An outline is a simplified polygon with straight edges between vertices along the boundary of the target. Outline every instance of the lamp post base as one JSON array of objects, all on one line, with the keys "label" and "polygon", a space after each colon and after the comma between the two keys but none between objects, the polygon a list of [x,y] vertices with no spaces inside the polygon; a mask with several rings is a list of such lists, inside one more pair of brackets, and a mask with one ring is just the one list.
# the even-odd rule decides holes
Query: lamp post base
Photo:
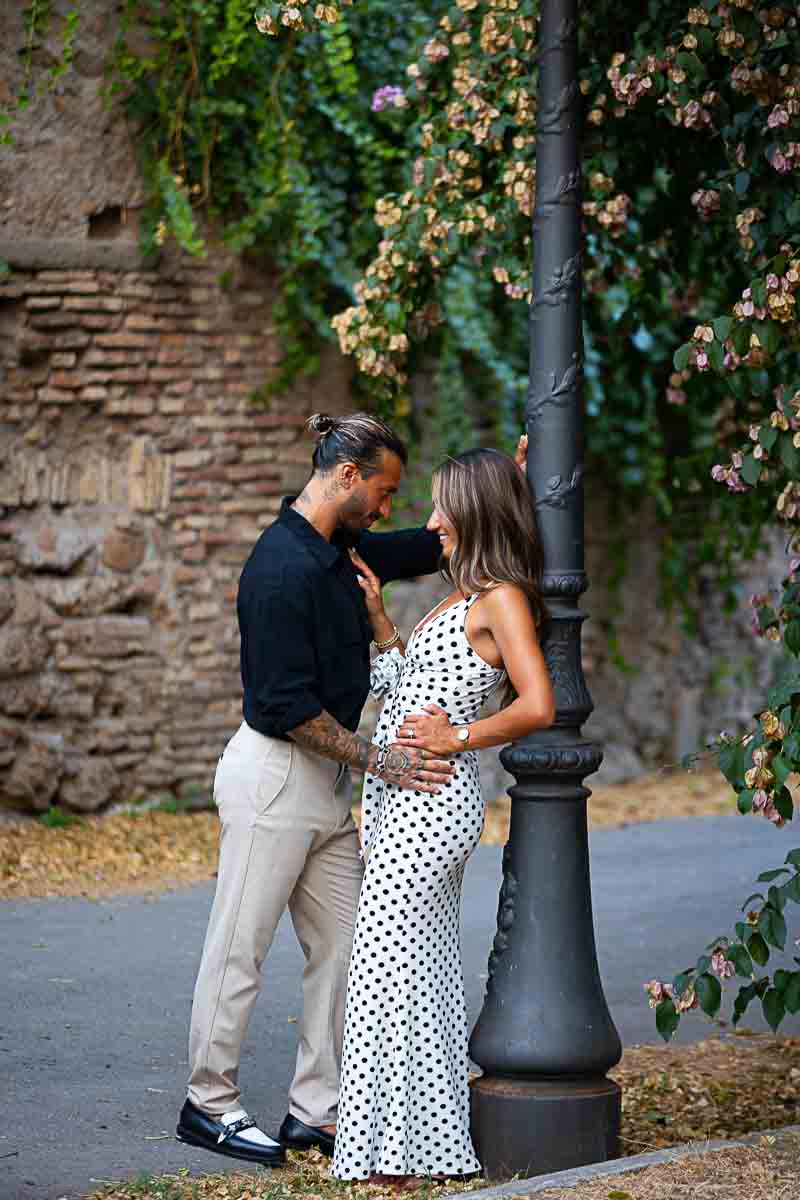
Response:
[{"label": "lamp post base", "polygon": [[473,1081],[471,1088],[471,1129],[476,1152],[488,1179],[503,1179],[517,1175],[523,1178],[607,1160],[618,1157],[621,1110],[621,1088],[605,1076],[568,1080],[555,1079],[537,1080],[483,1076]]}]

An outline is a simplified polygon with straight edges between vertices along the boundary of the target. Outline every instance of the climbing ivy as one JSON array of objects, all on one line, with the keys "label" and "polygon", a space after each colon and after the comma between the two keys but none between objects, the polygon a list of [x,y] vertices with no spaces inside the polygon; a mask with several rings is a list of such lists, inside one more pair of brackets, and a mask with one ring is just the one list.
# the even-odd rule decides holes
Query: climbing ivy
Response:
[{"label": "climbing ivy", "polygon": [[59,52],[47,70],[35,79],[34,58],[37,49],[52,30],[54,23],[54,15],[50,0],[32,0],[30,6],[23,11],[25,41],[21,54],[22,80],[14,95],[4,104],[0,106],[0,145],[12,145],[14,140],[13,125],[15,117],[30,106],[32,100],[36,94],[55,88],[60,79],[69,71],[74,57],[80,22],[78,9],[70,9],[60,21],[61,27]]}]

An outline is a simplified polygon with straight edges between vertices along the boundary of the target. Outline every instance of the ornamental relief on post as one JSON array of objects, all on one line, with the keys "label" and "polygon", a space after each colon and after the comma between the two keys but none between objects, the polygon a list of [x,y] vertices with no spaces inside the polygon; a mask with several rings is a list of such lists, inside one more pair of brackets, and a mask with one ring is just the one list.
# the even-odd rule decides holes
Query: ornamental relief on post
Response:
[{"label": "ornamental relief on post", "polygon": [[539,295],[535,298],[533,306],[535,308],[543,304],[549,307],[557,307],[568,302],[578,294],[580,289],[582,266],[582,255],[579,251],[560,266],[556,268]]},{"label": "ornamental relief on post", "polygon": [[563,86],[557,98],[546,107],[539,110],[538,133],[549,133],[556,132],[557,127],[563,115],[568,112],[575,103],[579,94],[579,85],[576,79]]},{"label": "ornamental relief on post", "polygon": [[515,919],[516,894],[518,890],[518,880],[510,869],[511,845],[509,841],[504,847],[502,864],[503,879],[499,895],[497,921],[497,930],[489,957],[487,971],[487,995],[492,989],[494,976],[499,959],[509,947],[509,934]]},{"label": "ornamental relief on post", "polygon": [[540,44],[536,60],[538,64],[546,54],[563,49],[576,35],[578,26],[577,19],[565,16],[559,24],[554,37],[552,41],[546,44]]},{"label": "ornamental relief on post", "polygon": [[580,625],[583,619],[583,615],[551,618],[548,623],[547,633],[542,646],[542,651],[555,694],[559,715],[567,714],[573,719],[580,715],[579,724],[587,718],[592,709],[592,701],[584,679],[580,655]]},{"label": "ornamental relief on post", "polygon": [[580,392],[583,379],[583,359],[577,351],[572,353],[572,364],[566,368],[560,380],[556,382],[556,372],[537,372],[538,377],[549,377],[549,390],[533,390],[528,402],[527,419],[529,423],[538,419],[547,406],[564,407],[573,401]]},{"label": "ornamental relief on post", "polygon": [[537,498],[535,504],[536,509],[546,507],[557,509],[564,509],[570,496],[580,488],[584,472],[583,464],[576,464],[569,479],[565,479],[559,474],[552,476],[547,480],[545,495]]}]

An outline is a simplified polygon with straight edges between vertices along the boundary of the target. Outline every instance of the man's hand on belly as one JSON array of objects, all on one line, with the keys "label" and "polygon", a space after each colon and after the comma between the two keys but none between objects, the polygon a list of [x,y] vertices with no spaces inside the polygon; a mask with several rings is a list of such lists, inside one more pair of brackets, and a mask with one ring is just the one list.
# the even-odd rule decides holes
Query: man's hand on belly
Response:
[{"label": "man's hand on belly", "polygon": [[322,756],[372,774],[400,787],[436,794],[454,773],[450,763],[420,750],[395,744],[386,750],[372,744],[362,736],[346,729],[324,710],[319,715],[289,731],[289,735],[297,744]]}]

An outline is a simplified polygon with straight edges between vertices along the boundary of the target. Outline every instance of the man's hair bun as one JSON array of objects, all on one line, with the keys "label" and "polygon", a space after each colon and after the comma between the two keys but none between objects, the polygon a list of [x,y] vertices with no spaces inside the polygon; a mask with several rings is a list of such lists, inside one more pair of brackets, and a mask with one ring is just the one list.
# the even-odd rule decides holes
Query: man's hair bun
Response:
[{"label": "man's hair bun", "polygon": [[324,413],[315,413],[307,420],[307,429],[321,438],[330,433],[335,429],[336,423],[334,418]]}]

